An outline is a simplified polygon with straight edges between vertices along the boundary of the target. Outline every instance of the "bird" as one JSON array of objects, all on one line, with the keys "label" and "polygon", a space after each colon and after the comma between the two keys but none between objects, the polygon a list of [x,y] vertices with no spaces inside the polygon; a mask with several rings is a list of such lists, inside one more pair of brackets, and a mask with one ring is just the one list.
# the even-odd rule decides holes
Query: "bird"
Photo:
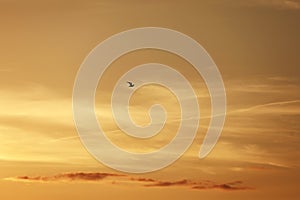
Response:
[{"label": "bird", "polygon": [[126,82],[130,85],[127,87],[134,87],[134,84],[132,82],[128,81]]}]

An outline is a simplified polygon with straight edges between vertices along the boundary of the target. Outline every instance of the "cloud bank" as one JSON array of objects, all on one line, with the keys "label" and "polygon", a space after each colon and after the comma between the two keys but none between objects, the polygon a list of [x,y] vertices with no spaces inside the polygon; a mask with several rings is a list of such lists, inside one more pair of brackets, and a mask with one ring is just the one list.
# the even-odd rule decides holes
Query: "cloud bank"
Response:
[{"label": "cloud bank", "polygon": [[49,176],[22,176],[6,178],[5,180],[16,181],[34,182],[38,181],[41,182],[57,182],[62,181],[66,182],[75,181],[102,181],[105,179],[110,178],[111,182],[108,183],[113,184],[117,183],[122,184],[139,183],[141,187],[155,187],[159,188],[170,187],[184,187],[197,190],[218,189],[230,191],[237,190],[243,190],[254,189],[250,187],[244,186],[242,181],[237,181],[225,183],[217,183],[209,180],[197,181],[193,181],[185,179],[180,180],[176,181],[165,181],[142,177],[137,178],[122,174],[112,173],[107,173],[85,172],[74,172],[70,173],[65,173]]}]

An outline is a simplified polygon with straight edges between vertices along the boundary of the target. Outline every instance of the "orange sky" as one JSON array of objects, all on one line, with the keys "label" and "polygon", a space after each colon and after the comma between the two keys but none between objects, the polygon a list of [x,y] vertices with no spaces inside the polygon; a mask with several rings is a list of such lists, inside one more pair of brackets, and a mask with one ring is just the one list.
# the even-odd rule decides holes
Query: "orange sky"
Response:
[{"label": "orange sky", "polygon": [[[300,42],[300,0],[243,0],[159,1],[116,1],[88,0],[44,1],[30,0],[26,1],[0,0],[0,22],[1,26],[0,53],[0,199],[97,199],[101,198],[114,199],[201,199],[297,199],[300,176],[300,134],[299,130],[300,108],[299,82],[300,68],[299,52]],[[199,160],[197,156],[209,122],[210,105],[208,93],[202,79],[196,75],[188,63],[172,54],[156,50],[143,50],[125,55],[112,64],[106,73],[105,80],[113,84],[123,72],[139,64],[150,62],[159,62],[176,68],[188,77],[195,89],[201,108],[200,128],[193,144],[181,158],[170,166],[160,171],[139,175],[125,174],[108,168],[97,161],[88,153],[79,140],[72,117],[72,90],[77,71],[86,55],[100,42],[112,35],[128,29],[148,26],[154,26],[174,29],[192,37],[204,47],[216,62],[223,77],[227,94],[228,112],[225,125],[220,139],[212,152],[205,159]],[[157,149],[169,142],[178,126],[178,109],[176,99],[166,89],[153,85],[142,88],[134,94],[130,108],[137,123],[144,124],[150,121],[145,111],[159,98],[170,113],[167,124],[160,134],[149,140],[136,140],[124,135],[114,123],[108,106],[111,87],[100,83],[97,90],[96,107],[99,121],[103,124],[107,136],[117,145],[130,151],[145,152]]]}]

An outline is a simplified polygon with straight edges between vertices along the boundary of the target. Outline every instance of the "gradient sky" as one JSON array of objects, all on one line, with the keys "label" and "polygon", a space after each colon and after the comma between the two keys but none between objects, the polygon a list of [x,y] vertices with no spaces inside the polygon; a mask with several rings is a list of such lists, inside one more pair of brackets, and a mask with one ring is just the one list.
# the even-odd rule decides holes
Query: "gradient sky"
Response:
[{"label": "gradient sky", "polygon": [[[0,21],[1,26],[0,53],[0,199],[97,199],[101,198],[114,199],[201,199],[295,199],[299,198],[300,162],[300,123],[300,61],[299,57],[300,47],[300,0],[211,0],[187,1],[167,0],[161,1],[115,0],[111,1],[97,0],[63,0],[29,0],[25,1],[9,0],[0,0]],[[100,42],[112,35],[128,29],[146,26],[155,26],[169,28],[185,33],[196,40],[205,48],[215,61],[223,77],[227,93],[228,111],[225,125],[220,139],[213,151],[204,160],[199,160],[197,155],[208,126],[210,109],[209,97],[204,83],[187,62],[172,54],[156,50],[144,50],[131,53],[120,58],[112,64],[99,84],[96,101],[96,107],[99,121],[103,124],[107,136],[116,144],[125,149],[136,152],[147,152],[161,147],[169,142],[178,126],[178,118],[179,112],[176,98],[164,88],[153,85],[146,86],[135,93],[131,102],[132,117],[137,123],[146,124],[149,120],[146,112],[150,105],[158,101],[164,105],[169,114],[168,122],[160,134],[149,140],[136,140],[124,135],[113,121],[109,105],[109,95],[116,80],[127,70],[139,64],[150,62],[158,62],[172,66],[188,77],[197,94],[201,109],[200,129],[193,144],[185,154],[172,165],[160,171],[139,175],[125,174],[108,168],[97,161],[88,153],[79,140],[72,117],[72,90],[77,71],[87,54]],[[113,85],[103,85],[104,80]]]}]

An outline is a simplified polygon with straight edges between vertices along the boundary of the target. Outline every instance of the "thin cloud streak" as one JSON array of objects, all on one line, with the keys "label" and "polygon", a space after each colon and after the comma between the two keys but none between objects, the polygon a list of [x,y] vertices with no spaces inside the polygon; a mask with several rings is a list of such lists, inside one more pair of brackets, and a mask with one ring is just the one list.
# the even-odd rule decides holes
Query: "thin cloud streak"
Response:
[{"label": "thin cloud streak", "polygon": [[269,6],[281,9],[295,10],[299,10],[300,8],[300,2],[295,0],[258,0],[258,3],[263,6]]},{"label": "thin cloud streak", "polygon": [[99,181],[104,179],[105,178],[110,177],[123,176],[125,176],[121,174],[105,173],[90,173],[80,172],[76,172],[74,173],[67,173],[59,174],[52,176],[37,176],[33,177],[27,176],[20,176],[13,178],[6,178],[6,180],[23,181],[41,181],[45,182],[50,181]]},{"label": "thin cloud streak", "polygon": [[[253,106],[246,108],[239,109],[227,112],[226,115],[230,115],[240,113],[252,111],[257,109],[262,108],[274,106],[280,106],[284,105],[300,103],[300,100],[296,99],[298,100],[294,100],[284,101],[276,102],[261,104]],[[204,116],[200,118],[203,119],[209,119],[213,117],[211,116]],[[181,119],[177,119],[175,120],[170,121],[172,122],[177,122],[183,120]],[[185,120],[189,120],[193,118],[189,118],[187,119],[182,119]],[[223,116],[221,115],[215,115],[215,117],[219,116]],[[299,108],[299,112],[300,114],[300,110]]]},{"label": "thin cloud streak", "polygon": [[253,110],[260,108],[274,106],[280,105],[278,106],[284,105],[298,103],[300,103],[300,100],[291,100],[289,101],[285,101],[275,102],[263,104],[258,105],[243,109],[239,109],[235,111],[232,112],[245,112]]},{"label": "thin cloud streak", "polygon": [[[247,1],[243,1],[239,2],[239,5],[243,6],[256,7],[262,7],[274,9],[289,10],[299,10],[300,8],[300,2],[297,0],[249,0]],[[231,1],[233,4],[233,2],[236,3],[236,1]]]}]

